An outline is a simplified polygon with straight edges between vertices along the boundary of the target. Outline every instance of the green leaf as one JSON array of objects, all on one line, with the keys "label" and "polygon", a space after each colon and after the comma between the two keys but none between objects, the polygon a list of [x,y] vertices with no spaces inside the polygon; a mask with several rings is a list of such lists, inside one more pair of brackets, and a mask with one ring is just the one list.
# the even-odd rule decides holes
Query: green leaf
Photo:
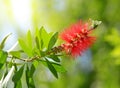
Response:
[{"label": "green leaf", "polygon": [[23,38],[18,39],[20,46],[25,53],[30,57],[33,56],[34,51],[33,53],[33,47],[32,36],[30,30],[27,32],[26,38],[22,39]]},{"label": "green leaf", "polygon": [[29,84],[29,67],[27,65],[27,68],[25,72],[26,72],[26,82],[28,86]]},{"label": "green leaf", "polygon": [[3,66],[6,61],[8,55],[7,52],[5,52],[1,50],[0,51],[0,68]]},{"label": "green leaf", "polygon": [[0,49],[3,49],[4,47],[5,42],[7,39],[11,34],[11,33],[7,35],[2,41],[0,45]]},{"label": "green leaf", "polygon": [[15,63],[13,64],[15,68],[15,71],[17,71],[18,67],[17,69],[17,64]]},{"label": "green leaf", "polygon": [[36,37],[36,42],[37,48],[41,49],[39,50],[46,49],[48,48],[48,44],[50,40],[51,36],[52,38],[53,33],[52,32],[48,33],[47,32],[44,28],[45,27],[41,27],[39,31],[37,28],[36,33],[37,34],[35,34],[37,38]]},{"label": "green leaf", "polygon": [[40,30],[36,29],[35,36],[35,40],[37,48],[37,49],[41,50],[41,44],[40,39],[41,41],[41,34],[40,36],[39,31]]},{"label": "green leaf", "polygon": [[22,88],[22,84],[20,79],[16,84],[15,82],[14,88]]},{"label": "green leaf", "polygon": [[13,56],[19,58],[20,58],[20,56],[21,52],[19,51],[10,51],[9,53]]},{"label": "green leaf", "polygon": [[21,47],[26,54],[27,52],[27,55],[31,57],[32,55],[32,50],[28,47],[26,43],[23,39],[20,39],[18,40]]},{"label": "green leaf", "polygon": [[29,78],[29,83],[28,88],[35,88],[35,86],[33,78]]},{"label": "green leaf", "polygon": [[30,69],[30,76],[32,77],[35,71],[35,67],[33,63]]},{"label": "green leaf", "polygon": [[33,77],[33,74],[35,70],[33,63],[30,69],[29,69],[27,65],[26,74],[26,80],[28,87],[29,88],[35,88]]},{"label": "green leaf", "polygon": [[12,79],[13,82],[16,83],[21,79],[23,72],[24,68],[24,64],[17,72],[16,71]]},{"label": "green leaf", "polygon": [[[54,67],[55,68],[57,72],[62,72],[60,73],[66,72],[66,69],[60,64],[54,62],[50,62]],[[45,66],[47,66],[46,61],[40,60]]]},{"label": "green leaf", "polygon": [[54,55],[51,55],[47,57],[49,57],[49,58],[57,62],[60,62],[60,58],[59,60],[58,56]]},{"label": "green leaf", "polygon": [[33,64],[36,70],[37,66],[38,68],[39,62],[37,60],[34,60]]},{"label": "green leaf", "polygon": [[51,38],[48,45],[48,50],[50,50],[55,44],[57,40],[58,36],[58,32],[56,32]]},{"label": "green leaf", "polygon": [[41,50],[39,38],[36,36],[35,39],[36,45],[40,52],[40,50]]},{"label": "green leaf", "polygon": [[48,33],[47,32],[44,28],[45,27],[41,27],[41,29],[39,31],[39,35],[41,35],[42,45],[43,50],[45,48],[47,48],[48,44],[53,33],[52,32]]},{"label": "green leaf", "polygon": [[48,35],[48,34],[44,28],[45,27],[41,27],[39,31],[39,34],[40,40],[39,40],[41,44],[41,49],[42,49],[46,46],[46,42]]},{"label": "green leaf", "polygon": [[62,72],[60,73],[66,72],[66,69],[62,66],[59,64],[53,64],[53,65],[57,71],[58,72]]},{"label": "green leaf", "polygon": [[30,30],[27,32],[27,45],[30,46],[28,47],[32,49],[32,38]]},{"label": "green leaf", "polygon": [[56,70],[52,64],[51,65],[51,61],[50,63],[45,57],[47,64],[47,65],[49,69],[56,78],[58,78],[58,75]]},{"label": "green leaf", "polygon": [[[35,37],[36,45],[37,45],[37,47],[39,50],[42,50],[43,49],[43,39],[42,39],[42,34],[44,34],[44,31],[46,33],[46,31],[44,30],[44,28],[42,27],[40,28],[40,30],[39,30],[38,29],[36,30],[36,34],[35,35],[36,37]],[[43,33],[42,32],[43,31]],[[46,35],[46,34],[45,35]]]},{"label": "green leaf", "polygon": [[28,88],[29,88],[29,77],[30,79],[29,67],[27,65],[26,74],[26,82],[28,86]]}]

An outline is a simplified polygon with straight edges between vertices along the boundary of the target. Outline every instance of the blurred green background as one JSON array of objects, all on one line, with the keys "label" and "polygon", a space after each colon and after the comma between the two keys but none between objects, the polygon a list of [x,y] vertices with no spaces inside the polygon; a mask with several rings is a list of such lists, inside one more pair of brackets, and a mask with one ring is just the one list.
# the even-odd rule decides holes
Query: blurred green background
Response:
[{"label": "blurred green background", "polygon": [[13,33],[6,45],[6,49],[9,49],[17,40],[17,38],[25,34],[28,29],[30,29],[33,31],[37,28],[41,28],[39,27],[44,26],[47,30],[48,31],[61,31],[63,30],[71,24],[81,19],[82,20],[87,20],[90,18],[94,20],[101,20],[102,24],[95,31],[95,35],[97,36],[97,40],[94,45],[81,56],[74,60],[70,59],[66,57],[63,57],[62,61],[62,65],[67,69],[67,72],[65,73],[60,74],[59,79],[55,79],[49,71],[44,66],[40,65],[34,75],[34,79],[36,86],[36,88],[120,88],[120,29],[120,0],[0,0],[0,40],[7,34],[11,32]]}]

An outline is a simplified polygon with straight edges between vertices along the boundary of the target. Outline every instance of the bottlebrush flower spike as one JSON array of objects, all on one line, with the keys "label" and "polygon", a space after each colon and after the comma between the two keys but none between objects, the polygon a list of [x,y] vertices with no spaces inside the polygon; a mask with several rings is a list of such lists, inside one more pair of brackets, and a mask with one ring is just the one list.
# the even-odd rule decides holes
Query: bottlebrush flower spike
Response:
[{"label": "bottlebrush flower spike", "polygon": [[96,37],[90,35],[92,30],[96,28],[101,22],[102,21],[91,21],[92,23],[91,25],[89,22],[85,23],[82,23],[82,21],[79,21],[79,22],[72,25],[63,32],[60,34],[61,39],[65,41],[66,43],[61,45],[61,46],[66,52],[67,53],[71,54],[72,56],[76,56],[81,55],[81,53],[91,46],[94,42],[96,39]]}]

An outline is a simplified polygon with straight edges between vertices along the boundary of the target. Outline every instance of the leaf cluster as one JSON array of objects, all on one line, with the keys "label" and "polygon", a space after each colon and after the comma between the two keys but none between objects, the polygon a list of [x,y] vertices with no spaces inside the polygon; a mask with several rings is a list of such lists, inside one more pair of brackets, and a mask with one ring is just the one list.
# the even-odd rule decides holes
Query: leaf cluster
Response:
[{"label": "leaf cluster", "polygon": [[[58,72],[67,72],[61,64],[60,55],[57,54],[59,53],[52,52],[52,47],[53,49],[57,41],[58,37],[58,32],[54,33],[52,32],[48,33],[44,28],[44,27],[39,28],[41,29],[36,29],[36,30],[33,36],[30,30],[27,33],[25,37],[21,37],[18,39],[18,43],[20,47],[20,49],[15,51],[15,50],[8,52],[3,50],[5,43],[5,42],[9,35],[6,36],[3,40],[0,45],[0,68],[4,69],[9,68],[12,66],[16,67],[15,68],[14,74],[12,78],[12,80],[14,83],[14,87],[17,88],[21,88],[22,86],[22,77],[25,72],[26,81],[26,85],[27,83],[28,88],[35,88],[34,80],[33,78],[34,72],[35,72],[37,68],[39,63],[41,63],[48,68],[55,77],[58,78]],[[9,74],[8,70],[5,72],[7,72],[6,75]],[[9,61],[8,59],[9,57]],[[20,63],[19,61],[20,59]],[[36,63],[37,61],[37,65]]]}]

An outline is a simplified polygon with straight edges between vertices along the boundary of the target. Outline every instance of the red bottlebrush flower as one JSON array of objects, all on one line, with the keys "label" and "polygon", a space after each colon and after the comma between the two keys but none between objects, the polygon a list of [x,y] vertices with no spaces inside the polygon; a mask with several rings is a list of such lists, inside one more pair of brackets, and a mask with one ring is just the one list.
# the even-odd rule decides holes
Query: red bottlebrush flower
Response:
[{"label": "red bottlebrush flower", "polygon": [[87,23],[83,24],[81,21],[79,22],[75,24],[74,24],[68,28],[63,32],[60,34],[61,39],[65,41],[66,43],[61,45],[65,51],[73,56],[77,56],[82,54],[81,53],[91,46],[96,39],[95,37],[91,36],[90,35],[92,29],[94,29],[94,27],[90,28],[90,25]]}]

